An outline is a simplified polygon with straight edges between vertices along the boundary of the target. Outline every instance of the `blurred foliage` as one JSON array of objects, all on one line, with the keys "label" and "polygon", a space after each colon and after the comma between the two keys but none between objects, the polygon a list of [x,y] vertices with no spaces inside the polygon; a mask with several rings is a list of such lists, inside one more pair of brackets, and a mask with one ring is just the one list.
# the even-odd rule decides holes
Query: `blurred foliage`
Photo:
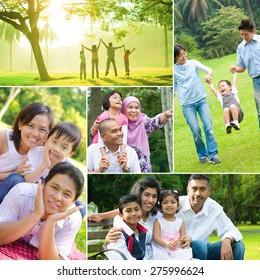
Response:
[{"label": "blurred foliage", "polygon": [[[222,205],[227,215],[231,218],[230,213],[234,213],[233,222],[237,224],[249,222],[252,224],[257,224],[260,220],[260,190],[259,186],[260,174],[209,174],[211,189],[210,197]],[[88,175],[88,203],[92,201],[98,206],[99,213],[117,208],[118,202],[120,197],[128,193],[135,182],[140,178],[148,177],[145,175],[140,175],[134,174],[130,175],[126,174],[115,175],[109,174],[96,175]],[[178,189],[181,193],[181,195],[186,195],[186,190],[187,184],[190,174],[153,174],[150,176],[157,179],[160,183],[163,189]],[[231,196],[228,194],[231,182],[231,177],[233,181],[233,191]]]},{"label": "blurred foliage", "polygon": [[[82,134],[82,140],[81,144],[73,158],[85,164],[86,152],[86,92],[79,88],[65,87],[28,87],[26,88],[22,88],[21,93],[13,100],[3,118],[2,121],[11,126],[20,110],[26,106],[31,103],[39,102],[49,106],[52,110],[55,118],[55,123],[62,121],[69,121],[75,123],[79,127]],[[10,88],[6,87],[2,87],[0,90],[0,109],[2,107],[8,97]]]}]

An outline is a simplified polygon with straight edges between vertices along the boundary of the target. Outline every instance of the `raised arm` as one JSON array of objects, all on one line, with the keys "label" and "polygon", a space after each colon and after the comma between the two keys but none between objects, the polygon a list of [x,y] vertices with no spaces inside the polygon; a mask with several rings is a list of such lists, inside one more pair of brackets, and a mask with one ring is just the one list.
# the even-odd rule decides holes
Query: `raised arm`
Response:
[{"label": "raised arm", "polygon": [[233,74],[232,86],[234,86],[237,90],[237,75],[235,71]]},{"label": "raised arm", "polygon": [[208,80],[205,76],[205,81],[208,83],[209,87],[213,94],[217,97],[218,92],[215,88],[212,82],[212,78],[208,78]]},{"label": "raised arm", "polygon": [[84,48],[90,51],[91,51],[93,50],[83,45],[81,45],[83,50],[83,48]]},{"label": "raised arm", "polygon": [[108,47],[108,46],[101,38],[101,41],[104,45],[107,49]]},{"label": "raised arm", "polygon": [[130,53],[131,54],[135,49],[134,47]]},{"label": "raised arm", "polygon": [[98,50],[101,44],[101,40],[102,41],[100,38],[97,48],[97,50]]},{"label": "raised arm", "polygon": [[159,123],[160,124],[165,124],[163,123],[167,122],[168,119],[173,116],[173,109],[169,109],[171,110],[168,110],[160,114]]}]

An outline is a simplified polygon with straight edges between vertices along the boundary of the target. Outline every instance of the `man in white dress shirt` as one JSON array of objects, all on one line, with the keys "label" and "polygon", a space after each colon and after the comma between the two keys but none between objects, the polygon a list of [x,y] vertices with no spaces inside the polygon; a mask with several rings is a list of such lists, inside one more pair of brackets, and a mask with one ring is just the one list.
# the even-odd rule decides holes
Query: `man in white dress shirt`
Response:
[{"label": "man in white dress shirt", "polygon": [[[193,257],[196,258],[206,260],[243,260],[245,248],[242,242],[242,235],[225,213],[222,206],[209,197],[211,191],[209,179],[208,175],[192,174],[189,179],[187,189],[188,196],[182,196],[179,198],[181,207],[179,211],[176,215],[183,219],[185,226],[187,236],[191,236],[192,240],[191,246],[193,250]],[[213,243],[209,243],[208,240],[210,234],[215,230],[221,239],[221,241]]]},{"label": "man in white dress shirt", "polygon": [[106,157],[102,157],[102,154],[100,150],[100,143],[90,145],[87,150],[88,166],[88,171],[95,173],[141,173],[140,167],[137,155],[134,149],[127,145],[126,146],[126,152],[120,152],[120,145],[123,144],[123,135],[122,126],[113,119],[104,119],[99,125],[100,135],[105,145],[106,153]]}]

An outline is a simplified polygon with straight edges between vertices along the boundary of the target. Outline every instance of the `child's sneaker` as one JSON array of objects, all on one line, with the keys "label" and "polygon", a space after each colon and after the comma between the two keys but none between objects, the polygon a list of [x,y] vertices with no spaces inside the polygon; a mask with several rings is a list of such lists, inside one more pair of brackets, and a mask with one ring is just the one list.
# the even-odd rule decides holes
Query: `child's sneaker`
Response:
[{"label": "child's sneaker", "polygon": [[239,123],[232,122],[230,123],[232,127],[236,130],[240,130],[240,126]]},{"label": "child's sneaker", "polygon": [[232,131],[232,126],[230,124],[226,126],[226,130],[227,134],[230,134]]},{"label": "child's sneaker", "polygon": [[203,164],[208,162],[208,158],[205,156],[203,156],[199,158],[199,162]]},{"label": "child's sneaker", "polygon": [[214,155],[210,160],[210,163],[215,164],[217,164],[221,162],[221,161],[218,155]]}]

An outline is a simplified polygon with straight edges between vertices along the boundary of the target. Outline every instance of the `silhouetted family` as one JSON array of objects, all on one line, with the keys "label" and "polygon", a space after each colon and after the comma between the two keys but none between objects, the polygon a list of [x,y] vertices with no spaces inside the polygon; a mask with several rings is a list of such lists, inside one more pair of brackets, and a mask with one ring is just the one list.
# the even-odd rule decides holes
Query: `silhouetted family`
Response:
[{"label": "silhouetted family", "polygon": [[129,55],[136,49],[134,48],[130,51],[131,50],[125,48],[125,45],[114,47],[112,41],[107,44],[101,39],[100,38],[98,45],[93,44],[91,48],[89,48],[83,45],[81,45],[82,48],[80,52],[80,79],[84,78],[85,80],[86,78],[86,59],[84,51],[84,48],[92,53],[91,65],[92,63],[92,79],[94,79],[95,75],[95,70],[96,72],[96,77],[99,78],[99,60],[98,53],[101,43],[101,41],[106,48],[107,50],[107,56],[106,69],[105,76],[109,75],[109,71],[111,63],[112,63],[115,76],[117,77],[117,69],[115,59],[115,52],[117,49],[124,48],[124,58],[125,72],[125,76],[129,76],[130,75],[129,62]]}]

